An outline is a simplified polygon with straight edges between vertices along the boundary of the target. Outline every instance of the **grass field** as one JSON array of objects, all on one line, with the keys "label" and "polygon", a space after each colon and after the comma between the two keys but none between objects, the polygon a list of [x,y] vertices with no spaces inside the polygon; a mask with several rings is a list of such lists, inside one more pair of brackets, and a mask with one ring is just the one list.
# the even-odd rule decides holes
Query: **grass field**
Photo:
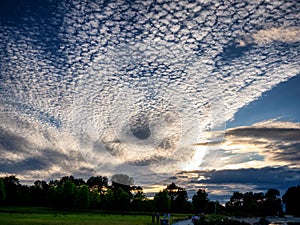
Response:
[{"label": "grass field", "polygon": [[0,213],[0,224],[3,225],[24,225],[30,225],[28,224],[37,225],[52,225],[56,224],[56,225],[60,224],[65,225],[94,225],[98,224],[109,225],[147,225],[151,224],[151,216],[136,215],[138,216],[130,215],[123,215],[125,216],[120,215],[90,214],[67,214],[63,215],[63,214],[58,215],[52,214],[36,214],[38,213],[31,214],[27,214],[15,213],[11,214],[5,213]]},{"label": "grass field", "polygon": [[[65,212],[51,211],[50,209],[47,214],[47,209],[43,209],[33,210],[35,209],[27,210],[24,208],[15,208],[10,210],[0,210],[0,225],[65,225],[148,225],[152,224],[151,221],[151,213],[142,215],[143,214],[130,214],[126,215],[114,214],[108,214],[104,212],[99,213],[93,212],[87,213],[89,212],[80,213],[82,212]],[[176,214],[171,217],[175,222],[175,220],[184,219],[186,215]]]}]

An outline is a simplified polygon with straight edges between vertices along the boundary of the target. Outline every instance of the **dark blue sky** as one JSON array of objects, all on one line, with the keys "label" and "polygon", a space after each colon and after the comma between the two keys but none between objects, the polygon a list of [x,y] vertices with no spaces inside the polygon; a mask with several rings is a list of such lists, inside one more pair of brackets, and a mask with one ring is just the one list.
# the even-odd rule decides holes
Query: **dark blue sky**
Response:
[{"label": "dark blue sky", "polygon": [[284,121],[300,122],[300,74],[292,78],[287,81],[281,83],[273,89],[262,94],[260,98],[250,103],[244,107],[239,110],[235,115],[233,120],[227,122],[227,128],[231,128],[239,126],[248,126],[261,121],[268,120],[276,119]]}]

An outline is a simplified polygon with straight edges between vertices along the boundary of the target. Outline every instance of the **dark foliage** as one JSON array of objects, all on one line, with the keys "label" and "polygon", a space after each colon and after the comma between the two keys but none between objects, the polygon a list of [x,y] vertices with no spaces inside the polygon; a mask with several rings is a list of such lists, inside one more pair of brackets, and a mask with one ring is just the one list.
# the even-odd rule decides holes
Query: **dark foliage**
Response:
[{"label": "dark foliage", "polygon": [[298,185],[299,186],[295,186],[288,188],[288,189],[283,196],[283,202],[286,206],[286,212],[287,214],[291,214],[296,216],[300,216],[300,186]]},{"label": "dark foliage", "polygon": [[279,216],[283,215],[281,199],[279,198],[280,194],[279,190],[273,189],[269,189],[266,194],[259,192],[261,193],[245,192],[247,193],[234,192],[230,199],[230,201],[226,203],[226,210],[231,213],[235,215],[242,216]]},{"label": "dark foliage", "polygon": [[[90,177],[87,181],[81,178],[76,178],[72,176],[65,176],[58,180],[52,180],[48,182],[39,180],[35,181],[33,185],[29,186],[20,184],[19,179],[13,175],[0,178],[0,205],[7,206],[39,206],[52,207],[60,209],[95,209],[125,211],[131,210],[136,211],[168,213],[204,213],[209,214],[214,213],[221,214],[245,216],[279,216],[283,214],[282,208],[282,204],[279,191],[275,189],[270,189],[265,193],[258,193],[248,192],[244,193],[234,192],[229,201],[225,207],[216,202],[209,200],[208,195],[205,190],[199,189],[192,199],[192,202],[188,201],[188,196],[185,189],[172,183],[163,190],[156,194],[153,200],[148,199],[144,194],[142,187],[133,185],[133,179],[126,175],[118,174],[112,177],[112,185],[109,187],[107,177],[97,176]],[[286,206],[286,212],[290,214],[299,215],[300,209],[300,186],[295,186],[288,189],[283,197],[283,202]],[[236,222],[220,221],[220,224],[239,224]]]}]

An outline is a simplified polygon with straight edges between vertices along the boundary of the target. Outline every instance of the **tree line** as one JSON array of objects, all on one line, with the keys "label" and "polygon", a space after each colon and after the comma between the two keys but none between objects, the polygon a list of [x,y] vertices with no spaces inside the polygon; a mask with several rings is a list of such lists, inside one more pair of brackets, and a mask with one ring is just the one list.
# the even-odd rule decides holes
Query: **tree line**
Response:
[{"label": "tree line", "polygon": [[283,204],[285,204],[287,214],[299,215],[300,209],[300,186],[290,187],[281,198],[278,190],[274,189],[270,189],[265,193],[261,193],[245,192],[247,193],[234,192],[229,201],[223,206],[217,201],[212,201],[209,199],[205,189],[199,189],[189,202],[187,191],[183,188],[178,186],[174,183],[169,184],[166,188],[155,194],[153,199],[149,199],[144,193],[142,187],[133,185],[133,180],[126,175],[121,174],[117,174],[112,177],[110,186],[107,176],[93,176],[86,180],[69,176],[65,176],[57,180],[52,180],[48,182],[37,180],[32,186],[22,185],[17,177],[13,175],[0,178],[0,205],[5,206],[38,206],[51,207],[61,209],[94,209],[124,211],[162,212],[191,213],[218,213],[231,215],[260,216],[278,216],[283,215]]}]

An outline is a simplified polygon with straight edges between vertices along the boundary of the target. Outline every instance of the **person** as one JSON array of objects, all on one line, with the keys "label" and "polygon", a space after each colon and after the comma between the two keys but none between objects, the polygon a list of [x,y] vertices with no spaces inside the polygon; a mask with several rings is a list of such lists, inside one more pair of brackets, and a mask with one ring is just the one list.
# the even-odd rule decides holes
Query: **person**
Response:
[{"label": "person", "polygon": [[153,211],[152,216],[152,223],[155,223],[155,213]]},{"label": "person", "polygon": [[192,223],[194,224],[199,222],[200,221],[200,217],[197,215],[196,215],[192,217]]},{"label": "person", "polygon": [[158,212],[156,214],[156,223],[159,223],[159,220],[160,216]]}]

